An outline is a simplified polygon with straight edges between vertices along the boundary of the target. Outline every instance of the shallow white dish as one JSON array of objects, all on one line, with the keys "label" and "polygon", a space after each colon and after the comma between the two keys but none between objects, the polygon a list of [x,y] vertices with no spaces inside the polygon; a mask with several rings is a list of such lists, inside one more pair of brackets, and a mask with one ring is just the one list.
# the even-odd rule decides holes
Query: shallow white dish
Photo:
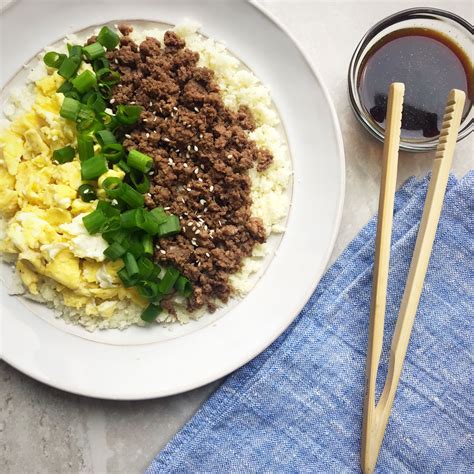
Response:
[{"label": "shallow white dish", "polygon": [[1,311],[1,355],[4,360],[35,379],[64,390],[89,396],[112,399],[142,399],[170,395],[192,389],[218,379],[243,365],[271,344],[295,318],[314,289],[322,274],[333,247],[340,221],[344,191],[344,162],[341,135],[333,107],[322,83],[288,33],[258,8],[247,2],[150,2],[143,0],[132,2],[103,1],[97,9],[84,8],[83,4],[74,0],[41,2],[22,0],[7,8],[1,15],[2,38],[12,38],[26,24],[29,30],[20,48],[8,50],[2,59],[2,87],[41,49],[69,33],[111,21],[144,20],[176,24],[188,17],[203,24],[203,33],[226,44],[272,91],[272,96],[280,112],[290,145],[294,172],[292,204],[285,234],[263,276],[245,299],[231,305],[224,311],[189,324],[168,329],[158,326],[151,328],[131,328],[122,332],[113,330],[90,333],[81,328],[70,326],[52,317],[49,310],[31,304],[25,305],[24,300],[9,296],[5,285],[0,285]]}]

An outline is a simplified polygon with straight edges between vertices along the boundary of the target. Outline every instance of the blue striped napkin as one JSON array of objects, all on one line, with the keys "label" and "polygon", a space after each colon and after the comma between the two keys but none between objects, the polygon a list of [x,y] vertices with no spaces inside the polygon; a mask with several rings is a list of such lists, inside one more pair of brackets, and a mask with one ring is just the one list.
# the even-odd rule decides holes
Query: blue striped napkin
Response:
[{"label": "blue striped napkin", "polygon": [[[149,466],[147,473],[183,472],[359,472],[359,449],[364,391],[364,380],[376,220],[372,219],[324,276],[315,292],[297,319],[280,338],[258,357],[229,377]],[[459,181],[450,177],[442,215],[400,383],[378,462],[377,472],[408,472],[447,473],[474,472],[473,420],[472,407],[474,284],[474,171]],[[412,178],[397,192],[392,243],[392,254],[385,328],[384,354],[379,372],[378,389],[380,393],[387,369],[388,351],[415,241],[429,178],[419,181]]]}]

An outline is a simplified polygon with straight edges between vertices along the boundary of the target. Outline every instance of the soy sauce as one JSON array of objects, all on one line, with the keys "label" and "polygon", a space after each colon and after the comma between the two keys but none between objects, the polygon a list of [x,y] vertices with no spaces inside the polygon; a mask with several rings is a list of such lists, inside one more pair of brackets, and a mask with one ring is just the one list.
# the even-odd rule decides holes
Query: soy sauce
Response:
[{"label": "soy sauce", "polygon": [[467,116],[472,106],[474,85],[473,66],[467,54],[451,39],[433,30],[421,28],[410,28],[393,32],[374,45],[367,55],[361,68],[358,85],[361,101],[371,118],[383,128],[385,124],[388,88],[392,82],[403,82],[405,86],[405,94],[402,118],[402,138],[412,140],[439,136],[447,96],[451,89],[456,88],[466,92],[466,102],[462,117]]}]

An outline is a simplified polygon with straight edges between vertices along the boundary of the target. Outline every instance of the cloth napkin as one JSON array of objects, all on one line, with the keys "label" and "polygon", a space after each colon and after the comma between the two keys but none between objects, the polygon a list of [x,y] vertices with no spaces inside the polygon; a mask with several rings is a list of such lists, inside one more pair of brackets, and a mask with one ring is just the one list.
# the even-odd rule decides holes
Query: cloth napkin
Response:
[{"label": "cloth napkin", "polygon": [[[358,472],[366,357],[376,222],[375,217],[358,235],[321,280],[315,292],[297,319],[277,341],[255,359],[229,377],[176,436],[152,462],[146,473],[179,472]],[[449,473],[474,472],[472,368],[474,297],[474,171],[459,181],[450,177],[438,231],[398,390],[377,465],[377,472],[404,472]],[[413,250],[429,178],[409,179],[396,195],[383,356],[378,379],[379,394],[386,376],[390,343]]]}]

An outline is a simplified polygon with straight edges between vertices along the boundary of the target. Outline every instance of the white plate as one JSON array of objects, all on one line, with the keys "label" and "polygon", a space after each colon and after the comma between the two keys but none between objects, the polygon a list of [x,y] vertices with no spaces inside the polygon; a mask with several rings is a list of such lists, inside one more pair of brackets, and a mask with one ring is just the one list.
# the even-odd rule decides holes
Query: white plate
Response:
[{"label": "white plate", "polygon": [[6,285],[0,285],[2,326],[1,339],[1,357],[18,369],[36,379],[69,392],[107,399],[144,399],[175,394],[201,386],[228,374],[253,358],[275,340],[297,316],[321,277],[333,247],[340,221],[344,192],[344,160],[341,136],[333,106],[321,81],[291,37],[278,23],[252,4],[241,2],[192,2],[106,1],[90,3],[59,0],[43,2],[21,0],[6,9],[1,16],[1,40],[13,38],[27,26],[28,34],[22,37],[21,47],[4,49],[1,83],[2,87],[41,49],[69,33],[111,21],[144,20],[176,24],[188,17],[203,24],[203,33],[226,44],[272,91],[272,96],[280,112],[290,145],[294,171],[292,206],[283,240],[273,239],[273,247],[279,246],[262,277],[246,298],[220,312],[184,326],[143,328],[131,328],[122,332],[113,330],[91,333],[53,318],[48,309],[8,295]]}]

